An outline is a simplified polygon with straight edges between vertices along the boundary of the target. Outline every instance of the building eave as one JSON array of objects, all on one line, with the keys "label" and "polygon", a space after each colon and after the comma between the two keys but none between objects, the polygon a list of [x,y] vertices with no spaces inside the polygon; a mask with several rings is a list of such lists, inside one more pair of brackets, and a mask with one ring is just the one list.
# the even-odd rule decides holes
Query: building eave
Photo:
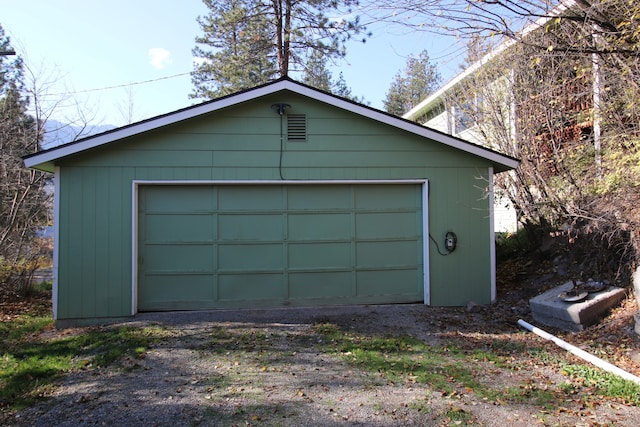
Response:
[{"label": "building eave", "polygon": [[405,119],[308,86],[287,78],[283,78],[273,82],[200,104],[119,128],[26,156],[23,159],[26,167],[52,172],[58,160],[120,140],[138,135],[220,110],[283,91],[288,91],[308,97],[371,119],[444,144],[470,154],[484,158],[492,162],[497,172],[517,168],[520,162],[516,159],[438,131],[425,127]]}]

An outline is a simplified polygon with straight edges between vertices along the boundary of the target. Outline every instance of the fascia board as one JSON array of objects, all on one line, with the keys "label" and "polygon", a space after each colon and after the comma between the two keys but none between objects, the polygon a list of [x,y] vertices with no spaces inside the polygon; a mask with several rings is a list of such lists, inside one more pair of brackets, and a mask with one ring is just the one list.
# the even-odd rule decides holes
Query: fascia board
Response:
[{"label": "fascia board", "polygon": [[445,134],[424,126],[402,119],[372,108],[341,99],[326,93],[320,92],[308,87],[298,85],[293,82],[289,82],[296,86],[288,87],[293,91],[305,95],[332,105],[392,126],[406,131],[444,144],[460,150],[489,160],[503,165],[509,168],[517,168],[520,163],[517,159],[512,158],[452,136]]},{"label": "fascia board", "polygon": [[24,162],[26,167],[32,167],[107,144],[111,142],[133,136],[192,118],[234,105],[281,90],[282,84],[287,81],[279,81],[269,85],[263,86],[214,101],[198,105],[174,112],[101,134],[88,137],[84,139],[25,157]]},{"label": "fascia board", "polygon": [[307,86],[288,79],[283,79],[275,82],[223,98],[188,108],[112,131],[87,138],[74,143],[62,146],[26,157],[24,161],[26,167],[36,167],[55,160],[119,140],[183,121],[205,114],[284,90],[293,92],[371,119],[444,144],[462,151],[479,156],[500,164],[508,168],[515,168],[520,164],[517,160],[462,140],[392,115]]}]

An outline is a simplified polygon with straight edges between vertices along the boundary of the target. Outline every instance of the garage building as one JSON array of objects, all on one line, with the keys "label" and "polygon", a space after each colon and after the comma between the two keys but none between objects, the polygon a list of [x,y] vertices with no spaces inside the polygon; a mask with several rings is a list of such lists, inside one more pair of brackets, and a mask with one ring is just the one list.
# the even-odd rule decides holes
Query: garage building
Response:
[{"label": "garage building", "polygon": [[255,88],[66,144],[25,157],[26,166],[55,174],[54,316],[59,327],[124,319],[142,311],[413,302],[449,306],[491,302],[496,298],[493,223],[493,175],[517,167],[516,159],[285,78]]}]

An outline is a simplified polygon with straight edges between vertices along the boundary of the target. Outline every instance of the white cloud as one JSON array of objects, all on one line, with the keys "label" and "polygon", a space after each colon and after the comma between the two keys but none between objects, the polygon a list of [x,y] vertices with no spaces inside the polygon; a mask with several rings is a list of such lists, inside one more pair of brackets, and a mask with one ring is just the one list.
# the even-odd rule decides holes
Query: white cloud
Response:
[{"label": "white cloud", "polygon": [[151,48],[148,52],[150,63],[154,68],[158,69],[162,69],[166,66],[171,64],[174,62],[171,58],[171,53],[167,50],[163,48]]}]

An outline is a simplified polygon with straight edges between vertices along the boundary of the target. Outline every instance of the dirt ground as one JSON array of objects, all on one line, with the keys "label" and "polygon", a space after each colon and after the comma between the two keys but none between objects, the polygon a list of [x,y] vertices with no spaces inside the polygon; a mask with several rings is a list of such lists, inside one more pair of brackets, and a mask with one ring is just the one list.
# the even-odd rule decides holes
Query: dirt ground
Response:
[{"label": "dirt ground", "polygon": [[[421,304],[270,309],[142,314],[129,321],[130,326],[154,326],[163,336],[146,351],[144,358],[127,358],[106,368],[89,367],[66,374],[48,397],[36,405],[0,420],[0,424],[21,426],[404,426],[452,426],[461,425],[513,427],[539,425],[558,426],[640,426],[640,408],[614,398],[603,398],[594,394],[594,389],[564,374],[557,363],[548,363],[535,349],[570,363],[587,363],[516,325],[519,318],[535,324],[529,312],[528,299],[566,280],[568,270],[552,262],[520,261],[498,265],[498,302],[489,306],[472,305],[460,308],[429,307]],[[341,355],[326,351],[326,337],[317,332],[317,324],[331,324],[346,332],[370,336],[409,335],[440,349],[454,348],[468,354],[480,350],[498,355],[503,363],[469,358],[474,380],[493,390],[516,390],[519,398],[484,398],[473,390],[452,382],[454,392],[443,392],[411,379],[410,374],[395,382],[380,373],[356,368]],[[640,337],[634,333],[634,315],[639,311],[636,299],[629,297],[600,323],[580,333],[566,333],[548,328],[544,329],[640,377]],[[0,299],[0,314],[6,320],[27,309],[21,305],[38,303],[43,311],[50,311],[50,301],[16,302],[16,298]],[[43,338],[53,339],[84,332],[85,328],[45,331]],[[555,399],[542,406],[535,393],[550,393]],[[215,337],[225,336],[224,343]]]},{"label": "dirt ground", "polygon": [[[430,344],[467,349],[493,349],[505,356],[508,367],[499,367],[488,361],[477,361],[472,369],[478,381],[496,388],[518,387],[523,390],[561,390],[567,378],[553,366],[521,352],[509,353],[509,349],[536,346],[575,362],[556,346],[522,330],[516,323],[519,317],[529,320],[526,300],[511,292],[494,305],[459,308],[436,308],[419,304],[168,313],[139,315],[131,325],[158,325],[165,336],[151,348],[143,359],[127,359],[107,368],[91,368],[67,374],[50,398],[17,414],[8,423],[18,426],[304,426],[446,426],[450,425],[509,426],[555,425],[572,426],[637,426],[640,419],[640,408],[612,399],[591,399],[579,393],[558,393],[558,403],[550,407],[542,407],[527,399],[516,402],[484,399],[460,386],[452,394],[434,391],[427,385],[409,381],[394,383],[378,373],[356,369],[334,354],[322,352],[323,336],[313,329],[317,323],[331,323],[346,331],[362,334],[408,334]],[[635,360],[639,340],[633,333],[633,314],[638,310],[634,299],[629,299],[601,324],[583,333],[562,336],[571,342],[611,355],[623,368],[640,375],[640,366]],[[230,336],[228,351],[214,351],[211,335],[220,329]],[[66,330],[52,334],[82,332]]]}]

